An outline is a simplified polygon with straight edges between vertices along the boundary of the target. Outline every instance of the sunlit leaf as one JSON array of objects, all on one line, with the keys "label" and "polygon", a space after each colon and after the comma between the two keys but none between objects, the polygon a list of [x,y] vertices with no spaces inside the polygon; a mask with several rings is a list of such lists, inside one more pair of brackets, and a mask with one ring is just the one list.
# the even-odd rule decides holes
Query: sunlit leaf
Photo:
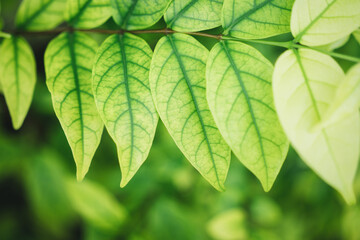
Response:
[{"label": "sunlit leaf", "polygon": [[139,29],[143,29],[151,26],[155,24],[162,17],[166,10],[169,4],[170,0],[111,0],[112,10],[114,19],[116,23],[124,29],[132,30]]},{"label": "sunlit leaf", "polygon": [[110,0],[68,0],[66,5],[65,18],[68,23],[75,27],[82,28],[94,28],[103,24],[111,15],[111,11]]},{"label": "sunlit leaf", "polygon": [[215,124],[206,102],[205,75],[205,65],[208,55],[208,50],[192,37],[182,34],[176,34],[162,37],[156,46],[150,70],[150,85],[155,104],[161,118],[169,132],[180,149],[193,166],[218,190],[223,190],[230,160],[230,150],[222,138]]},{"label": "sunlit leaf", "polygon": [[13,37],[4,40],[1,45],[0,51],[1,55],[0,62],[0,78],[2,90],[5,96],[5,99],[11,116],[14,129],[19,129],[21,126],[28,112],[32,99],[36,81],[36,72],[35,59],[31,47],[23,37]]},{"label": "sunlit leaf", "polygon": [[296,0],[292,9],[291,24],[291,31],[295,38],[295,40],[305,45],[314,46],[324,45],[338,40],[347,36],[348,35],[360,26],[360,0]]},{"label": "sunlit leaf", "polygon": [[55,27],[61,23],[64,19],[64,12],[66,0],[41,0],[43,1],[35,0],[24,0],[21,4],[18,11],[16,18],[16,24],[17,28],[21,29],[32,30],[46,30],[51,29]]},{"label": "sunlit leaf", "polygon": [[72,204],[75,209],[86,221],[95,227],[108,231],[118,231],[120,226],[124,221],[126,217],[126,212],[122,205],[105,189],[95,183],[91,182],[87,180],[82,182],[76,182],[69,178],[66,185],[70,200]]},{"label": "sunlit leaf", "polygon": [[125,186],[137,171],[147,157],[152,144],[156,128],[158,117],[153,103],[149,85],[149,69],[152,55],[152,51],[146,42],[142,39],[136,36],[129,34],[122,35],[112,35],[102,44],[97,54],[93,72],[93,91],[97,107],[102,118],[109,133],[116,143],[118,150],[118,155],[122,173],[122,179],[121,186]]},{"label": "sunlit leaf", "polygon": [[168,9],[164,17],[168,27],[177,31],[190,31],[194,32],[213,28],[217,27],[221,25],[221,12],[223,0],[173,0]]},{"label": "sunlit leaf", "polygon": [[350,35],[348,35],[336,41],[325,45],[318,46],[317,49],[321,49],[327,51],[332,51],[345,45],[348,41],[350,37]]},{"label": "sunlit leaf", "polygon": [[91,69],[97,46],[96,42],[87,35],[80,33],[63,33],[50,42],[45,53],[45,58],[46,82],[52,97],[53,106],[56,114],[60,122],[72,150],[77,167],[77,178],[81,181],[87,172],[94,154],[99,144],[103,128],[103,124],[96,108],[92,92]]},{"label": "sunlit leaf", "polygon": [[346,111],[336,111],[331,114],[332,121],[324,124],[332,104],[342,99],[347,99],[353,95],[349,93],[349,86],[355,86],[351,72],[348,80],[344,80],[344,74],[341,68],[331,57],[315,51],[306,49],[289,50],[282,54],[276,64],[273,79],[273,86],[275,105],[282,125],[292,144],[306,164],[311,168],[326,182],[340,192],[348,203],[353,203],[355,198],[352,186],[357,167],[359,157],[360,123],[358,110],[354,107],[352,112]]},{"label": "sunlit leaf", "polygon": [[251,0],[224,0],[224,5],[222,13],[222,23],[224,30],[225,28],[224,34],[228,34],[232,36],[249,39],[264,38],[283,33],[290,32],[290,22],[291,10],[294,0],[261,0],[257,1]]},{"label": "sunlit leaf", "polygon": [[274,108],[271,84],[271,79],[273,68],[271,63],[255,49],[247,45],[237,42],[219,42],[211,51],[207,65],[207,97],[211,111],[222,135],[240,161],[250,170],[254,173],[261,182],[265,191],[270,190],[276,178],[285,159],[288,149],[288,142],[286,137],[282,130]]}]

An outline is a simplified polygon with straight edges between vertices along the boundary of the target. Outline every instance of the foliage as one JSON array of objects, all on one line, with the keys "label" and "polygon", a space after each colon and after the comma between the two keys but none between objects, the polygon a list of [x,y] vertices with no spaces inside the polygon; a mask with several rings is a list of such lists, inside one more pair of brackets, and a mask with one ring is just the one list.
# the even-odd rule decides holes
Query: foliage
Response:
[{"label": "foliage", "polygon": [[[30,107],[35,85],[35,58],[28,41],[21,36],[60,33],[46,46],[45,59],[46,83],[51,95],[54,110],[69,143],[76,163],[78,181],[84,178],[101,140],[104,125],[116,145],[122,176],[120,187],[127,185],[148,157],[153,141],[159,117],[181,152],[209,183],[222,192],[230,165],[231,151],[260,181],[265,191],[270,191],[287,156],[290,143],[308,166],[322,179],[341,193],[348,204],[356,203],[353,186],[360,154],[359,90],[360,86],[359,63],[345,73],[332,56],[351,63],[360,61],[359,57],[335,52],[336,48],[346,45],[351,33],[357,38],[360,30],[360,2],[356,0],[289,0],[285,1],[267,0],[258,1],[210,0],[160,0],[154,1],[84,0],[80,1],[48,0],[44,1],[24,0],[17,11],[15,27],[1,34],[0,83],[15,129],[20,128]],[[72,181],[62,179],[74,208],[91,224],[97,223],[102,229],[113,229],[121,224],[127,214],[95,184],[78,185]],[[234,209],[208,223],[215,238],[228,238],[215,230],[217,226],[243,223],[243,213]],[[262,48],[267,45],[288,49],[276,59],[275,67],[265,56],[266,52]],[[100,213],[111,219],[112,224],[95,219]],[[99,204],[105,212],[96,213],[90,207]],[[158,25],[166,24],[167,28],[161,29],[152,26],[164,16]],[[96,201],[88,205],[80,204],[86,197]],[[106,39],[92,33],[113,34]],[[199,41],[203,36],[220,42]],[[237,230],[233,234],[240,237],[245,236],[243,231]],[[166,34],[157,41],[157,33]],[[65,21],[65,27],[54,28]],[[94,195],[103,195],[104,199],[97,199]],[[152,34],[153,40],[142,34]],[[168,214],[181,215],[181,211]],[[164,200],[165,206],[173,203]],[[108,213],[110,208],[117,211]]]}]

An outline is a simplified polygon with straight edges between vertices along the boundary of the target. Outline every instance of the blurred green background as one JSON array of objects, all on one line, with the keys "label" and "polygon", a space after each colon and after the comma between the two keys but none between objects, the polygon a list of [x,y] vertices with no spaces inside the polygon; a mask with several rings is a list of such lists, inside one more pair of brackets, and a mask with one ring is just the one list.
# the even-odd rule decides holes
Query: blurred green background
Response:
[{"label": "blurred green background", "polygon": [[[218,239],[222,240],[261,239],[271,240],[284,239],[360,239],[360,204],[348,207],[338,193],[323,182],[302,162],[292,148],[270,193],[264,193],[258,180],[233,156],[226,184],[226,191],[221,193],[212,188],[188,162],[177,148],[161,122],[159,124],[153,146],[148,159],[130,183],[123,190],[119,186],[121,175],[117,160],[116,149],[106,130],[85,180],[81,183],[75,182],[75,165],[65,137],[52,109],[50,95],[45,84],[43,64],[43,56],[47,43],[55,36],[27,37],[34,50],[37,60],[38,80],[31,109],[23,127],[18,131],[13,131],[4,98],[0,94],[0,239],[82,239],[91,240],[106,239],[155,240]],[[4,21],[5,31],[13,29],[13,22],[20,0],[0,0],[2,6],[1,15]],[[349,43],[336,51],[360,57],[360,47],[351,36]],[[283,50],[275,47],[255,45],[273,63]],[[153,48],[161,35],[148,35],[143,36]],[[360,174],[358,172],[355,183],[356,196],[360,200]],[[197,38],[210,49],[215,40]],[[352,64],[344,61],[338,61],[346,71]],[[102,28],[114,28],[114,23],[110,19]],[[282,35],[275,40],[289,40],[291,35]],[[93,35],[100,42],[107,36],[103,35]],[[154,28],[163,28],[165,24],[161,20]],[[222,30],[214,29],[213,34]]]}]

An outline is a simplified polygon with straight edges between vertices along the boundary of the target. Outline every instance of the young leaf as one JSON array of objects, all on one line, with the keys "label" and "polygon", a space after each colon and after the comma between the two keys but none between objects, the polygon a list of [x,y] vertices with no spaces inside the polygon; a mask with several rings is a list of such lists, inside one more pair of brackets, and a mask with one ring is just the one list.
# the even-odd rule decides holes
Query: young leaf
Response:
[{"label": "young leaf", "polygon": [[19,129],[23,123],[31,104],[36,81],[36,68],[34,55],[30,46],[24,38],[20,37],[13,37],[6,39],[2,42],[0,50],[1,55],[0,62],[0,76],[1,86],[11,116],[14,129]]},{"label": "young leaf", "polygon": [[48,30],[53,28],[60,24],[64,19],[64,12],[66,0],[45,0],[41,1],[37,0],[24,0],[21,4],[18,11],[16,18],[16,24],[17,28],[21,29],[32,30]]},{"label": "young leaf", "polygon": [[221,25],[221,19],[220,19],[223,0],[174,0],[170,5],[164,17],[168,27],[174,30],[179,31],[190,31],[192,32],[205,30],[217,27]]},{"label": "young leaf", "polygon": [[121,28],[130,30],[143,29],[151,26],[158,22],[165,12],[169,4],[170,0],[150,0],[152,1],[144,0],[111,0],[112,9],[114,21],[118,24]]},{"label": "young leaf", "polygon": [[71,25],[75,27],[82,28],[86,28],[88,29],[97,27],[103,24],[109,17],[110,19],[111,13],[110,0],[78,0],[76,1],[72,0],[68,0],[66,5],[65,18],[67,22]]},{"label": "young leaf", "polygon": [[348,35],[360,26],[360,0],[296,0],[292,9],[291,24],[291,31],[295,38],[295,40],[303,44],[311,46],[316,46],[323,45],[334,42]]},{"label": "young leaf", "polygon": [[76,182],[71,179],[69,179],[66,184],[67,192],[69,196],[71,203],[74,208],[87,222],[96,227],[108,232],[111,231],[116,232],[119,228],[126,218],[126,211],[122,205],[105,189],[98,185],[90,181]]},{"label": "young leaf", "polygon": [[207,80],[207,98],[209,105],[211,111],[222,135],[240,161],[250,170],[253,172],[260,181],[265,191],[269,191],[275,180],[285,159],[288,149],[288,141],[281,127],[274,109],[271,82],[273,67],[271,63],[255,49],[247,45],[237,42],[220,42],[213,47],[208,60],[206,76]]},{"label": "young leaf", "polygon": [[210,112],[206,101],[205,78],[205,65],[208,55],[208,50],[192,37],[184,34],[175,34],[162,37],[156,46],[150,69],[150,85],[153,98],[159,114],[166,127],[176,143],[185,156],[190,162],[204,177],[208,181],[218,190],[223,190],[226,177],[230,161],[230,150],[222,138],[217,128]]},{"label": "young leaf", "polygon": [[110,135],[116,143],[122,175],[121,187],[125,186],[134,175],[147,157],[153,141],[158,120],[158,117],[153,103],[149,85],[149,70],[152,54],[151,49],[143,39],[131,34],[125,34],[123,35],[113,35],[106,39],[98,51],[93,71],[93,91],[97,107],[100,114]]},{"label": "young leaf", "polygon": [[244,0],[240,1],[234,0],[224,0],[224,5],[222,13],[222,23],[224,30],[225,28],[224,34],[247,39],[265,38],[279,34],[285,33],[290,31],[290,22],[291,10],[294,0],[262,0],[258,1],[250,0]]},{"label": "young leaf", "polygon": [[313,50],[302,49],[298,50],[289,50],[282,54],[276,63],[273,78],[273,88],[275,104],[280,121],[292,144],[305,162],[311,168],[326,182],[340,192],[348,203],[353,203],[355,198],[352,186],[357,167],[359,157],[360,123],[358,110],[353,107],[353,112],[344,117],[345,112],[340,111],[331,117],[337,118],[329,124],[323,124],[324,118],[327,114],[334,99],[341,99],[341,94],[337,96],[344,74],[339,65],[329,56]]},{"label": "young leaf", "polygon": [[91,79],[91,72],[92,64],[97,46],[96,42],[87,35],[80,33],[63,33],[51,41],[48,46],[45,53],[45,69],[47,78],[46,82],[52,97],[53,107],[67,138],[73,153],[77,168],[77,179],[82,181],[89,168],[92,158],[99,144],[103,129],[103,124],[101,119],[98,114],[93,97]]},{"label": "young leaf", "polygon": [[346,75],[345,79],[341,81],[337,89],[335,96],[328,109],[324,117],[324,123],[321,125],[328,125],[335,121],[339,121],[343,118],[345,118],[350,114],[354,114],[354,112],[358,112],[360,104],[360,63],[351,68]]}]

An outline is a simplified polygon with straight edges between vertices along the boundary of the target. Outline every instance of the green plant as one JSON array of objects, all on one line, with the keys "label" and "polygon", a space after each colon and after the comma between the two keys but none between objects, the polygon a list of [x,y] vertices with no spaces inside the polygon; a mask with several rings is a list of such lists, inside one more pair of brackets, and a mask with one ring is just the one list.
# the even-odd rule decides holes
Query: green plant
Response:
[{"label": "green plant", "polygon": [[[360,89],[360,58],[333,52],[335,48],[345,44],[351,32],[358,38],[360,22],[360,2],[356,0],[264,0],[260,1],[212,0],[78,0],[49,0],[43,1],[23,0],[16,18],[16,29],[0,35],[4,38],[0,50],[0,80],[15,130],[21,127],[30,106],[36,79],[35,61],[30,46],[22,35],[60,34],[48,44],[45,56],[46,83],[51,94],[55,112],[71,147],[77,168],[77,179],[83,179],[89,168],[91,160],[100,142],[104,125],[116,144],[122,174],[121,187],[125,186],[146,159],[152,144],[159,116],[180,150],[205,179],[217,189],[223,190],[232,151],[239,159],[261,182],[265,191],[270,190],[286,157],[290,142],[308,166],[330,185],[340,192],[349,204],[355,201],[352,186],[360,154],[360,121],[359,117]],[[251,43],[275,46],[287,49],[276,62],[275,68]],[[154,52],[138,34],[165,34],[157,43]],[[357,63],[345,74],[338,64],[331,56]],[[210,51],[191,35],[219,40]],[[266,38],[290,32],[295,38],[290,41],[273,41]],[[111,34],[99,47],[94,39],[86,33]],[[97,28],[112,17],[117,26],[110,29]],[[150,29],[163,16],[167,26],[163,29]],[[220,28],[222,34],[198,31]],[[65,20],[67,26],[54,28]]]}]

